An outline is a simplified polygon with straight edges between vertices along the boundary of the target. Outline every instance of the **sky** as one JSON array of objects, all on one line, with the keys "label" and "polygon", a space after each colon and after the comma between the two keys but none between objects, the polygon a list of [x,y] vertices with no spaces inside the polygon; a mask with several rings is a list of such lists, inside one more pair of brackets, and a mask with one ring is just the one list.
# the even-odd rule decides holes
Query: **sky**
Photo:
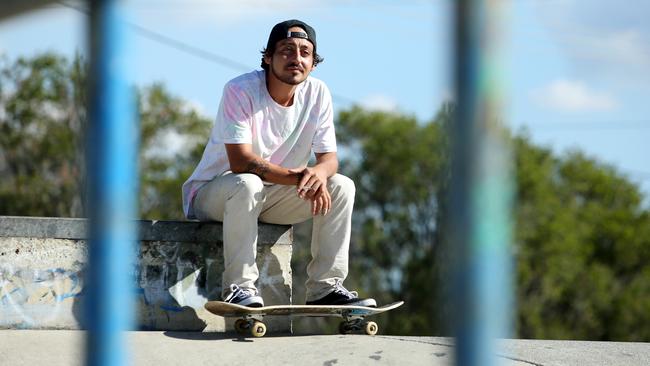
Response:
[{"label": "sky", "polygon": [[[169,91],[208,118],[214,119],[224,83],[242,73],[259,68],[262,49],[274,24],[290,18],[301,19],[316,28],[319,53],[326,59],[311,75],[326,82],[334,97],[335,110],[358,104],[370,109],[397,111],[415,116],[422,121],[430,120],[443,102],[451,99],[451,0],[301,0],[159,0],[132,0],[125,3],[132,59],[131,81],[141,87],[162,81]],[[604,163],[609,164],[641,187],[646,197],[650,197],[650,70],[650,23],[645,20],[650,11],[648,0],[625,0],[625,6],[614,0],[494,0],[504,2],[502,63],[503,79],[504,121],[516,131],[525,131],[535,143],[552,149],[559,154],[571,150],[580,150]],[[86,25],[85,3],[67,0],[0,22],[0,54],[9,59],[52,51],[71,57],[77,52],[86,53]]]}]

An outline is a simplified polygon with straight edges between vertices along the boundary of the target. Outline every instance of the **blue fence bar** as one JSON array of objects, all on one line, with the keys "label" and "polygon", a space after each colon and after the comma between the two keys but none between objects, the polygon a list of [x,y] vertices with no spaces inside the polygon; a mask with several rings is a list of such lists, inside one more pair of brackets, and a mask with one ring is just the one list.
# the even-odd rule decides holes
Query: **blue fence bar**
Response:
[{"label": "blue fence bar", "polygon": [[89,263],[87,268],[86,325],[88,332],[86,362],[90,365],[125,365],[128,360],[124,331],[132,328],[134,321],[133,263],[135,259],[135,229],[137,178],[136,172],[139,129],[135,112],[134,97],[128,82],[128,56],[122,5],[120,1],[94,0],[89,2],[91,10],[90,23],[90,122],[88,128],[87,160],[90,228]]},{"label": "blue fence bar", "polygon": [[454,253],[452,309],[455,313],[453,326],[457,344],[457,364],[490,366],[498,363],[495,338],[509,336],[513,314],[510,247],[512,239],[510,210],[512,205],[513,189],[510,153],[499,123],[500,96],[499,57],[499,40],[504,1],[496,0],[459,0],[455,2],[455,77],[457,108],[455,121],[452,125],[452,175],[450,201],[450,238]]}]

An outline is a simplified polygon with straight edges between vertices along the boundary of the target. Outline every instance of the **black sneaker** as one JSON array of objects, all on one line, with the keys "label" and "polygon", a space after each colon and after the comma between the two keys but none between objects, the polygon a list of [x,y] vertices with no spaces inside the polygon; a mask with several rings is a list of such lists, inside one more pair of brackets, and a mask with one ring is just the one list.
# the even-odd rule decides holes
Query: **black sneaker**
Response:
[{"label": "black sneaker", "polygon": [[305,305],[344,305],[355,306],[376,307],[376,302],[373,298],[364,299],[360,299],[356,291],[348,291],[342,284],[340,280],[334,285],[334,290],[327,295],[317,300],[311,301],[307,301]]},{"label": "black sneaker", "polygon": [[249,289],[243,289],[236,285],[232,284],[230,286],[230,293],[224,300],[224,302],[230,303],[243,306],[252,307],[263,307],[264,303],[262,297],[258,295],[257,291]]}]

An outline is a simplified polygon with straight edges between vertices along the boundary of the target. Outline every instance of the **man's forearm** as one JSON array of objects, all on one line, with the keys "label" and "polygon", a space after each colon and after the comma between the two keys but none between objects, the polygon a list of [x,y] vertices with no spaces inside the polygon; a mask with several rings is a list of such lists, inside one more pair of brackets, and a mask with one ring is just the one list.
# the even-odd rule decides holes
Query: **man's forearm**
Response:
[{"label": "man's forearm", "polygon": [[245,173],[250,173],[258,175],[263,180],[271,183],[287,185],[297,185],[300,180],[302,175],[280,166],[269,162],[253,152],[250,144],[225,144],[231,171],[238,174]]},{"label": "man's forearm", "polygon": [[258,175],[263,180],[271,183],[287,185],[297,185],[302,175],[297,173],[292,173],[287,169],[275,164],[269,162],[257,156],[250,156],[247,160],[241,167],[230,167],[234,173],[250,173]]}]

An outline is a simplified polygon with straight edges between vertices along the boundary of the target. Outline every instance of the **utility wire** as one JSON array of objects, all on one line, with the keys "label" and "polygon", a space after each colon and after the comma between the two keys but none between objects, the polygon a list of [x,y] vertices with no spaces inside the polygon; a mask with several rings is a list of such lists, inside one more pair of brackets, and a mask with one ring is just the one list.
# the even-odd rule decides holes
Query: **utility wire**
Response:
[{"label": "utility wire", "polygon": [[595,121],[573,122],[565,122],[561,121],[542,123],[525,123],[520,126],[526,128],[539,131],[546,130],[629,130],[650,129],[650,120],[646,121]]},{"label": "utility wire", "polygon": [[213,62],[234,70],[245,72],[252,70],[250,66],[244,64],[194,46],[189,45],[183,42],[176,40],[133,23],[128,22],[126,23],[138,33],[146,38],[168,46],[211,62]]},{"label": "utility wire", "polygon": [[[250,66],[220,55],[169,37],[157,32],[128,21],[124,23],[130,27],[138,34],[153,41],[167,46],[182,52],[225,67],[231,69],[241,72],[247,72],[252,69]],[[62,1],[55,1],[56,3],[89,16],[89,11],[80,7],[72,5]],[[352,99],[339,95],[331,93],[333,99],[339,102],[347,104],[357,104]]]}]

